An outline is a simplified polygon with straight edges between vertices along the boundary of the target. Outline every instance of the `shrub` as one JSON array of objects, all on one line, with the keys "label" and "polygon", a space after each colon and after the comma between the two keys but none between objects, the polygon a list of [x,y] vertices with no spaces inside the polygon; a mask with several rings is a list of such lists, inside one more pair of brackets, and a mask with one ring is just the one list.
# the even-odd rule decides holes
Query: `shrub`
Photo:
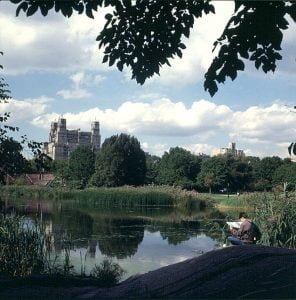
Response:
[{"label": "shrub", "polygon": [[91,276],[96,278],[103,286],[111,286],[117,284],[125,272],[120,266],[119,264],[112,262],[112,260],[108,259],[104,259],[101,263],[100,265],[96,265],[93,269],[90,274]]}]

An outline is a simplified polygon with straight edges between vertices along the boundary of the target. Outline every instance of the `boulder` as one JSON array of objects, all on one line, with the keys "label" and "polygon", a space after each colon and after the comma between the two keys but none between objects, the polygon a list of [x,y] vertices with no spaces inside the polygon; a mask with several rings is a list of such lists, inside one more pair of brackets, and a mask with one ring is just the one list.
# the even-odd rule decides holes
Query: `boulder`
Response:
[{"label": "boulder", "polygon": [[153,299],[157,298],[200,299],[214,299],[253,298],[251,299],[268,298],[296,298],[296,250],[269,247],[263,246],[245,245],[226,248],[209,252],[201,256],[172,265],[155,270],[129,279],[110,289],[95,289],[82,292],[77,296],[84,299],[93,298],[130,298]]},{"label": "boulder", "polygon": [[237,298],[250,299],[271,299],[296,298],[296,250],[255,245],[244,245],[219,249],[188,260],[143,274],[134,276],[111,288],[85,287],[58,288],[33,285],[20,286],[0,289],[0,298],[11,298],[46,299],[68,298],[91,299],[112,299],[119,298],[126,299],[130,298],[143,299],[175,299],[233,299]]}]

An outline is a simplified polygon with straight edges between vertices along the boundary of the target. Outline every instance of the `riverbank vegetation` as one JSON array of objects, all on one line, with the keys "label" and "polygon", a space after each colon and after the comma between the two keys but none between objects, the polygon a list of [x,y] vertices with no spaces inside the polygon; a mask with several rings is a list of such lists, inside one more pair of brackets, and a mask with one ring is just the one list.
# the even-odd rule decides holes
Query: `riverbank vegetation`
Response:
[{"label": "riverbank vegetation", "polygon": [[0,195],[4,199],[8,198],[17,199],[54,200],[65,200],[69,199],[79,201],[91,202],[95,203],[97,207],[102,207],[106,208],[111,207],[126,207],[149,206],[175,206],[188,208],[195,207],[203,207],[211,205],[210,198],[206,195],[200,194],[194,191],[188,191],[184,190],[179,187],[167,186],[156,186],[152,185],[136,187],[126,186],[114,188],[108,188],[104,187],[98,188],[90,188],[82,190],[73,190],[66,187],[62,188],[47,188],[43,187],[10,185],[11,186],[2,186],[0,189]]},{"label": "riverbank vegetation", "polygon": [[54,255],[51,250],[53,241],[51,233],[47,232],[45,227],[38,221],[27,218],[14,215],[8,215],[0,214],[0,280],[6,279],[8,282],[10,278],[28,278],[32,283],[32,280],[36,282],[57,285],[57,284],[68,285],[74,284],[77,285],[90,284],[100,286],[109,286],[117,284],[124,272],[122,268],[117,264],[108,259],[104,259],[101,264],[95,265],[88,276],[84,271],[82,265],[80,274],[74,272],[69,258],[70,240],[62,240],[63,244],[64,260],[58,263]]}]

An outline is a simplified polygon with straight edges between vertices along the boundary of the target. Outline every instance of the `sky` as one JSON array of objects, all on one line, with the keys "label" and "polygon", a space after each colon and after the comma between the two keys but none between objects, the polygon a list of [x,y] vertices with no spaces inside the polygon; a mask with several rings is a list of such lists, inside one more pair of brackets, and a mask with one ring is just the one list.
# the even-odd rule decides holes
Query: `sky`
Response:
[{"label": "sky", "polygon": [[233,11],[233,3],[229,1],[215,2],[216,14],[204,17],[196,21],[189,39],[183,39],[186,46],[182,59],[176,58],[170,61],[172,67],[163,67],[159,75],[148,80],[141,86],[131,79],[131,72],[125,68],[122,73],[115,68],[102,63],[103,50],[98,48],[96,38],[103,26],[106,10],[100,9],[93,19],[75,14],[68,19],[59,14],[52,12],[45,18],[38,13],[31,17],[27,17],[22,13],[15,18],[15,11],[17,6],[7,1],[0,1],[0,50],[5,54],[0,59],[4,69],[0,71],[11,91],[12,99],[6,104],[0,104],[0,115],[7,111],[11,113],[10,123],[20,127],[21,133],[38,142],[47,142],[50,124],[62,116],[67,119],[67,128],[89,131],[91,121],[100,121],[102,140],[115,134],[126,133],[137,137],[144,151],[160,156],[172,147],[182,147],[196,154],[203,153],[211,155],[218,148],[227,147],[229,143],[233,142],[248,155],[263,157],[272,156],[288,157],[287,146],[296,140],[296,112],[293,108],[296,103],[296,55],[296,26],[290,18],[290,28],[285,30],[281,53],[284,59],[279,63],[275,73],[266,74],[261,71],[257,71],[251,63],[247,63],[244,73],[240,71],[235,81],[227,80],[224,85],[219,85],[219,90],[213,98],[203,88],[204,75],[213,57],[213,43],[220,36],[227,21]]}]

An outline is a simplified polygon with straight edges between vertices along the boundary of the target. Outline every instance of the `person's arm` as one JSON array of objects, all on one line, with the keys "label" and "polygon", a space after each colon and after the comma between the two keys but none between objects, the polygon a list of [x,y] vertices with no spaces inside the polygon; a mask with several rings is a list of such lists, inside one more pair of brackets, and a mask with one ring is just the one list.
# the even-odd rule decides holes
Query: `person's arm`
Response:
[{"label": "person's arm", "polygon": [[238,228],[237,235],[239,237],[241,237],[246,230],[245,225],[246,225],[245,222],[242,222],[239,229]]}]

